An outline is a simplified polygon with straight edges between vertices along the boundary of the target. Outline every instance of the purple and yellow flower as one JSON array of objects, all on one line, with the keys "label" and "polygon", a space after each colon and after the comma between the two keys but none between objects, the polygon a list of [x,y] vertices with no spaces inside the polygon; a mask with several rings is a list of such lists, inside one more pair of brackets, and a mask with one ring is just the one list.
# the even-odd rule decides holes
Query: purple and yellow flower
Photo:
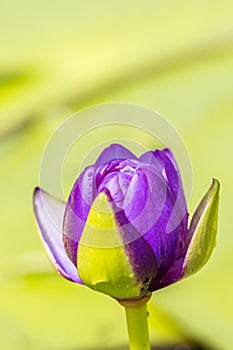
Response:
[{"label": "purple and yellow flower", "polygon": [[[52,263],[59,273],[67,279],[77,283],[84,284],[93,289],[107,294],[119,300],[140,299],[154,291],[167,286],[198,271],[208,260],[214,248],[216,239],[219,193],[219,182],[214,179],[210,188],[198,206],[188,228],[188,211],[180,174],[175,158],[169,149],[149,151],[138,158],[127,149],[120,145],[113,144],[102,152],[94,164],[87,167],[77,179],[71,191],[67,203],[60,202],[38,187],[34,191],[34,209],[40,235]],[[54,223],[53,214],[58,218],[58,222]]]}]

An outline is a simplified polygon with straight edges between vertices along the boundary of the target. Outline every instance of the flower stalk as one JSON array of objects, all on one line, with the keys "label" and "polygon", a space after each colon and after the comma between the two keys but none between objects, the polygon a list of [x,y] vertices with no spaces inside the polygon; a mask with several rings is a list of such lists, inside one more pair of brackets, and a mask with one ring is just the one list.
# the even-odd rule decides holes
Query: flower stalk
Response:
[{"label": "flower stalk", "polygon": [[150,345],[148,328],[148,324],[147,317],[148,319],[147,308],[147,304],[146,304],[136,307],[125,307],[126,313],[128,330],[129,338],[130,350],[149,350],[151,349]]},{"label": "flower stalk", "polygon": [[130,300],[128,301],[123,301],[119,303],[125,307],[126,314],[129,339],[130,350],[151,350],[150,343],[148,327],[148,320],[147,303],[151,296],[151,294],[137,301]]}]

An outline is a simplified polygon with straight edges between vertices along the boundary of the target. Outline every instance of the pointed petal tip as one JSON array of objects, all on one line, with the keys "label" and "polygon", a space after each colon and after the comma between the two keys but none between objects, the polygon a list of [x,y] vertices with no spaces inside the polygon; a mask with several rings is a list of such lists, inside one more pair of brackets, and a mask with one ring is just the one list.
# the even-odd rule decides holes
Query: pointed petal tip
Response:
[{"label": "pointed petal tip", "polygon": [[212,180],[212,185],[211,183],[213,190],[213,191],[218,192],[219,192],[220,188],[220,183],[218,179],[214,178]]},{"label": "pointed petal tip", "polygon": [[46,191],[44,191],[38,186],[36,187],[35,188],[33,192],[33,207],[36,219],[37,221],[37,206],[39,206],[42,199],[41,194],[45,192]]},{"label": "pointed petal tip", "polygon": [[38,186],[37,185],[34,189],[33,194],[33,200],[34,212],[35,210],[37,205],[40,205],[40,201],[43,200],[42,196],[44,195],[45,197],[48,196],[52,198],[53,198],[53,197],[49,195],[46,191],[42,189]]},{"label": "pointed petal tip", "polygon": [[39,186],[38,186],[34,188],[33,195],[33,200],[34,200],[36,195],[42,191]]},{"label": "pointed petal tip", "polygon": [[46,192],[38,186],[37,185],[34,189],[33,195],[34,193],[34,195],[39,192]]},{"label": "pointed petal tip", "polygon": [[167,147],[162,150],[162,151],[166,153],[173,154],[171,150],[169,150],[171,149]]}]

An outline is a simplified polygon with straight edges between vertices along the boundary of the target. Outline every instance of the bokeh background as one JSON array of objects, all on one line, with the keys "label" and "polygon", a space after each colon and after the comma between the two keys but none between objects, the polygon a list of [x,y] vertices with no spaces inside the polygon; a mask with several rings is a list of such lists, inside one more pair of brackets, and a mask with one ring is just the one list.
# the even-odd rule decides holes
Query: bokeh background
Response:
[{"label": "bokeh background", "polygon": [[[40,159],[48,139],[63,120],[79,110],[94,104],[119,101],[140,104],[158,111],[177,129],[188,149],[193,167],[194,180],[193,193],[189,206],[191,214],[211,182],[211,177],[217,177],[221,183],[221,195],[218,245],[210,262],[201,272],[189,279],[155,293],[150,306],[150,327],[153,344],[198,343],[203,349],[232,350],[233,338],[233,239],[232,228],[233,168],[232,164],[233,134],[233,2],[229,0],[214,0],[190,1],[178,0],[130,1],[76,0],[56,1],[2,0],[0,7],[0,218],[0,345],[3,350],[56,350],[120,348],[127,345],[127,334],[123,308],[107,297],[63,280],[50,266],[39,241],[32,213],[32,190],[39,182]],[[190,349],[183,346],[175,349]]]}]

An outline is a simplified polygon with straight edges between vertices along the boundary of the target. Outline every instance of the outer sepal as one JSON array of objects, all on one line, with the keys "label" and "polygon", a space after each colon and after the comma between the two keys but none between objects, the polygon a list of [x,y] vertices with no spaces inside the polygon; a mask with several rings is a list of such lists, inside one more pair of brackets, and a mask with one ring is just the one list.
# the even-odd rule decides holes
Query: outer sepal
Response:
[{"label": "outer sepal", "polygon": [[144,295],[148,290],[142,293],[143,281],[138,281],[134,270],[134,266],[127,251],[128,244],[124,245],[122,241],[119,229],[111,206],[106,195],[102,192],[95,200],[91,209],[79,244],[77,253],[78,271],[81,278],[85,285],[94,290],[107,294],[119,300],[132,299],[139,298]]},{"label": "outer sepal", "polygon": [[55,199],[46,192],[37,187],[34,192],[33,200],[34,210],[36,220],[38,227],[41,240],[46,250],[48,255],[51,262],[55,268],[62,276],[71,281],[82,284],[82,282],[73,263],[71,262],[66,253],[62,240],[62,220],[64,213],[65,207],[65,203],[62,202]]},{"label": "outer sepal", "polygon": [[208,191],[203,198],[197,208],[192,218],[188,234],[190,240],[185,257],[183,264],[182,278],[187,277],[195,273],[199,270],[206,264],[210,257],[216,245],[216,238],[218,218],[219,193],[220,185],[218,179],[213,179],[211,186]]}]

